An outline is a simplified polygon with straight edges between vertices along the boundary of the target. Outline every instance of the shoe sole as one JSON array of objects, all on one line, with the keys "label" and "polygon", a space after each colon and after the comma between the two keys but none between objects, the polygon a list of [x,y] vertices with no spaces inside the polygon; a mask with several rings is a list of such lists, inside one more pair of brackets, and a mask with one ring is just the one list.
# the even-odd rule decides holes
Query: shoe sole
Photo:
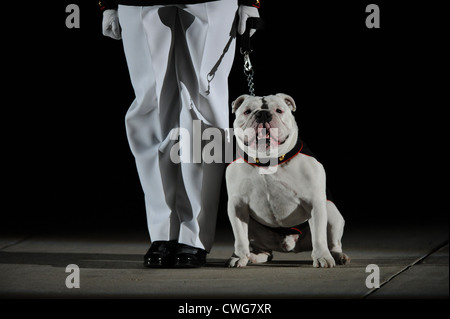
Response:
[{"label": "shoe sole", "polygon": [[150,261],[144,261],[144,267],[147,268],[172,268],[174,263],[172,259],[168,259],[170,260],[159,260],[154,262]]}]

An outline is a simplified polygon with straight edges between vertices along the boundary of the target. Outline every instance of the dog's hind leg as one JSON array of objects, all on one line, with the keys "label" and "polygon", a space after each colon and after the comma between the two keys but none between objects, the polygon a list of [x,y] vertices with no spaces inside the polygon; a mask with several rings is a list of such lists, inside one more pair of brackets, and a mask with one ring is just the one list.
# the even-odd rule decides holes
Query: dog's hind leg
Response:
[{"label": "dog's hind leg", "polygon": [[327,201],[327,217],[328,221],[327,226],[327,236],[328,246],[331,253],[337,264],[343,265],[350,262],[350,258],[345,254],[343,253],[341,240],[343,235],[344,229],[345,221],[334,203],[330,201]]}]

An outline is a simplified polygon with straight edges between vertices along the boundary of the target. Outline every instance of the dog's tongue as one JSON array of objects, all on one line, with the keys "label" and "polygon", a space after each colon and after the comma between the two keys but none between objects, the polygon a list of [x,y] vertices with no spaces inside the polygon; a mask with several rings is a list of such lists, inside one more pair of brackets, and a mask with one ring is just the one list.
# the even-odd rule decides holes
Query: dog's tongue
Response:
[{"label": "dog's tongue", "polygon": [[270,138],[270,127],[269,123],[265,123],[263,124],[259,124],[258,127],[258,138],[266,138],[266,139]]}]

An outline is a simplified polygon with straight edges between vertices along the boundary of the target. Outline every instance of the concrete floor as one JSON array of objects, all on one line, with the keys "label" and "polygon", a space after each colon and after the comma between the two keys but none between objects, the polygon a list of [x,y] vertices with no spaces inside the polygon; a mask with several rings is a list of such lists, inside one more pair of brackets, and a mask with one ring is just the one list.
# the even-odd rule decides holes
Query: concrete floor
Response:
[{"label": "concrete floor", "polygon": [[[233,237],[229,229],[219,230],[214,248],[209,257],[205,268],[184,270],[172,269],[143,269],[142,258],[149,246],[148,237],[145,231],[130,230],[126,231],[69,231],[65,233],[50,231],[45,234],[32,235],[18,232],[0,234],[0,298],[171,298],[190,299],[205,298],[209,299],[224,298],[352,298],[449,298],[449,266],[448,223],[399,227],[383,225],[383,229],[349,223],[343,239],[344,250],[353,259],[349,265],[328,269],[313,269],[310,253],[292,254],[276,253],[273,261],[263,265],[253,265],[243,269],[228,269],[223,265],[233,251]],[[66,288],[66,268],[71,263],[80,267],[80,288]],[[380,272],[380,289],[370,289],[366,287],[366,279],[371,273],[366,272],[366,267],[370,264],[378,265]]]}]

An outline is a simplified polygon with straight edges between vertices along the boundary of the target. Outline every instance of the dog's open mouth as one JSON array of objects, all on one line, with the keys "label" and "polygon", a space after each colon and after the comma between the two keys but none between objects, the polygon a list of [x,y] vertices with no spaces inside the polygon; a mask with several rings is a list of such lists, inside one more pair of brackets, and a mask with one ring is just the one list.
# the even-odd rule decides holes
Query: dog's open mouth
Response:
[{"label": "dog's open mouth", "polygon": [[259,149],[260,148],[264,148],[276,147],[282,145],[286,142],[290,135],[288,135],[280,141],[278,134],[278,130],[275,128],[271,128],[269,124],[265,122],[265,125],[261,124],[255,129],[256,133],[254,137],[249,139],[246,135],[244,142],[244,145],[248,147]]}]

